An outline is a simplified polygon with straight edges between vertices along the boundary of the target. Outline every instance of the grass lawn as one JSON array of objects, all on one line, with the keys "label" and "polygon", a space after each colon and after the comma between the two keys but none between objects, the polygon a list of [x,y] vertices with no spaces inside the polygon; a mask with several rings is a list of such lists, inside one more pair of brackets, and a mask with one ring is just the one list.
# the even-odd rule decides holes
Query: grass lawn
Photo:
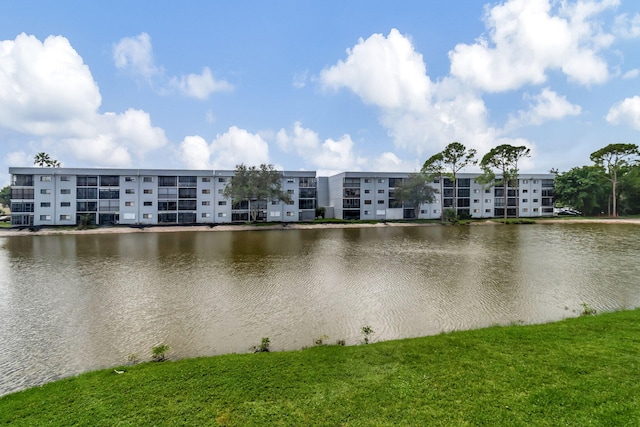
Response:
[{"label": "grass lawn", "polygon": [[531,426],[640,425],[640,309],[576,318],[545,325],[499,327],[349,347],[322,346],[291,352],[232,355],[157,363],[150,362],[122,368],[126,373],[116,374],[113,369],[88,373],[0,398],[0,425],[25,426],[53,425],[58,426],[81,425],[101,426],[188,425],[253,426],[271,425],[294,426],[316,425],[325,426]]}]

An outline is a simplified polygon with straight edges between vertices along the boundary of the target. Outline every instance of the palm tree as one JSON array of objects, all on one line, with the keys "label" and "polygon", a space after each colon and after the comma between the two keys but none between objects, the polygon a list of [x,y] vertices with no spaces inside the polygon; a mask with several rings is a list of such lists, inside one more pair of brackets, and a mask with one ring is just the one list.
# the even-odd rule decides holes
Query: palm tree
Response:
[{"label": "palm tree", "polygon": [[50,166],[51,162],[51,158],[48,154],[44,152],[39,152],[34,158],[34,164],[39,166],[41,167]]}]

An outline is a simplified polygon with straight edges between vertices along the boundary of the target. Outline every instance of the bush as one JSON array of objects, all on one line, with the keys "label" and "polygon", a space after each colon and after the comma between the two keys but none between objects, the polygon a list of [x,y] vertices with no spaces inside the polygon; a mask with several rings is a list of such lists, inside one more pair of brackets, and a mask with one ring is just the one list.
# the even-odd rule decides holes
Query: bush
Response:
[{"label": "bush", "polygon": [[170,348],[168,345],[164,344],[159,344],[159,345],[152,347],[152,360],[156,362],[161,362],[166,360],[166,356],[165,354]]}]

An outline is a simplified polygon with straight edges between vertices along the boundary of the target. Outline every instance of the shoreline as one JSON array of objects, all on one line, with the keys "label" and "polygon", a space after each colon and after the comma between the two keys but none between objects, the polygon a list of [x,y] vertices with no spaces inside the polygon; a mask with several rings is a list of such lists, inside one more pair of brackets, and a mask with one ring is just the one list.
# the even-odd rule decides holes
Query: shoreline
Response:
[{"label": "shoreline", "polygon": [[[11,229],[0,229],[0,237],[59,235],[76,235],[150,233],[173,232],[206,232],[239,231],[279,230],[334,229],[367,228],[406,227],[435,226],[443,226],[439,223],[383,222],[377,223],[320,223],[316,224],[304,223],[276,223],[268,225],[224,224],[211,226],[207,225],[172,225],[166,226],[150,225],[142,228],[127,226],[101,227],[83,230],[73,229],[42,228],[36,231]],[[616,219],[612,218],[576,219],[548,219],[533,219],[538,224],[633,224],[640,225],[640,218],[626,218]],[[491,220],[472,222],[468,225],[476,226],[489,225],[505,225]]]}]

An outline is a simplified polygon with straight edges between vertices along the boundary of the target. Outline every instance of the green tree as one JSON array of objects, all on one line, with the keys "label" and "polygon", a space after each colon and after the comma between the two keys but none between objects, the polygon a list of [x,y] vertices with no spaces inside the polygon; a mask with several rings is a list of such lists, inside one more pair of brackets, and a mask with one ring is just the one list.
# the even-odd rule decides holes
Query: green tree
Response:
[{"label": "green tree", "polygon": [[604,167],[606,172],[607,178],[611,183],[611,191],[612,213],[613,217],[618,217],[617,202],[617,191],[618,181],[624,170],[630,166],[630,161],[638,161],[634,158],[640,155],[637,144],[616,143],[618,144],[610,144],[603,148],[594,152],[590,155],[590,159],[598,166]]},{"label": "green tree", "polygon": [[[462,144],[458,142],[452,142],[441,152],[434,155],[425,162],[421,171],[429,176],[439,176],[441,183],[443,175],[449,177],[453,183],[453,209],[457,217],[457,175],[461,170],[470,165],[474,165],[478,162],[475,158],[476,154],[476,149],[468,149]],[[442,191],[442,183],[441,185],[441,193]],[[444,208],[444,204],[441,206]]]},{"label": "green tree", "polygon": [[495,185],[496,183],[494,169],[498,170],[502,176],[499,182],[504,186],[504,217],[506,220],[508,213],[508,193],[509,183],[513,182],[515,186],[516,202],[516,216],[518,216],[518,188],[519,168],[518,164],[521,158],[530,157],[530,149],[524,146],[514,146],[507,144],[503,144],[493,148],[486,154],[482,158],[480,165],[484,172],[483,176],[478,179],[479,183]]},{"label": "green tree", "polygon": [[620,180],[619,186],[621,211],[625,214],[640,214],[640,165],[632,165]]},{"label": "green tree", "polygon": [[394,196],[396,200],[400,202],[406,207],[413,207],[414,209],[415,218],[418,218],[421,203],[431,203],[434,199],[434,195],[436,191],[429,185],[429,179],[424,173],[412,173],[394,188]]},{"label": "green tree", "polygon": [[609,184],[604,172],[603,168],[596,166],[584,166],[570,169],[569,171],[558,174],[555,180],[554,191],[555,200],[557,205],[571,207],[581,211],[586,215],[596,215],[605,210],[608,204]]},{"label": "green tree", "polygon": [[48,154],[44,152],[40,152],[34,156],[34,165],[37,165],[41,167],[61,167],[61,163],[57,160],[51,158]]},{"label": "green tree", "polygon": [[11,189],[10,185],[7,185],[0,190],[0,204],[8,207],[10,206],[11,194]]},{"label": "green tree", "polygon": [[44,152],[39,152],[41,153],[36,154],[34,158],[34,165],[37,165],[41,167],[49,166],[49,165],[51,161],[50,155]]},{"label": "green tree", "polygon": [[257,220],[260,201],[261,202],[275,201],[292,202],[288,194],[282,191],[281,181],[282,173],[278,171],[271,165],[262,164],[258,167],[254,166],[248,167],[244,164],[236,165],[235,173],[225,188],[223,194],[226,198],[231,199],[233,204],[245,201],[247,202],[252,222]]}]

